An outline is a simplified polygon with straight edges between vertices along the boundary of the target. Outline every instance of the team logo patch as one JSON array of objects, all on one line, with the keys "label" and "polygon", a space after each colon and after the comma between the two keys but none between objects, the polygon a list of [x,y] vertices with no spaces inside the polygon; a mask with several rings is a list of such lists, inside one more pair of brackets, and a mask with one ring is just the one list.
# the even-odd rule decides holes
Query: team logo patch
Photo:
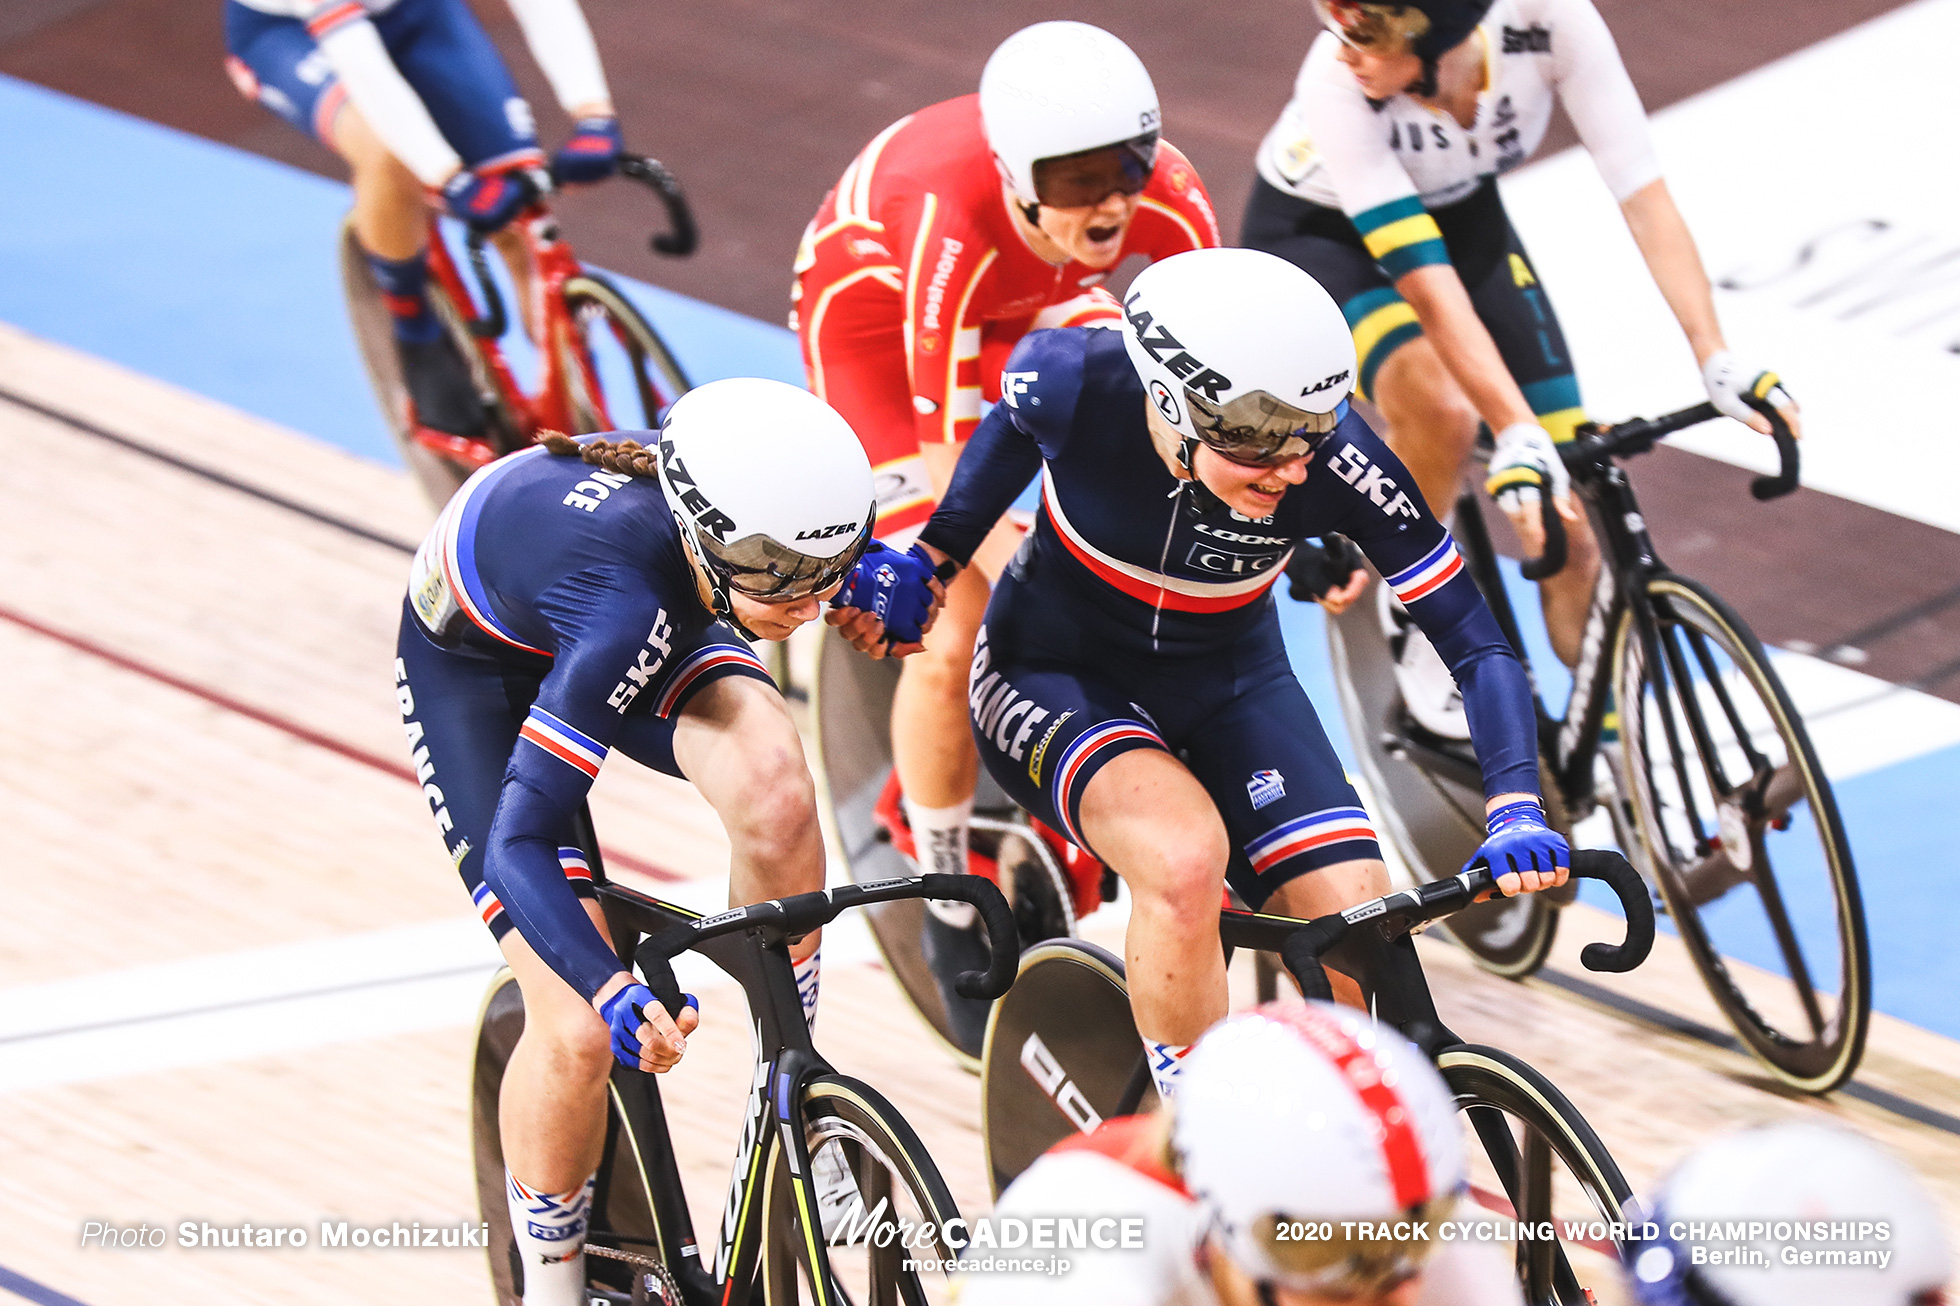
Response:
[{"label": "team logo patch", "polygon": [[1031,752],[1028,764],[1028,773],[1032,781],[1038,785],[1041,783],[1041,772],[1043,763],[1050,744],[1065,722],[1076,714],[1072,709],[1063,712],[1048,728]]},{"label": "team logo patch", "polygon": [[1247,792],[1254,810],[1260,810],[1283,797],[1285,792],[1283,775],[1277,769],[1266,769],[1254,772],[1247,784]]}]

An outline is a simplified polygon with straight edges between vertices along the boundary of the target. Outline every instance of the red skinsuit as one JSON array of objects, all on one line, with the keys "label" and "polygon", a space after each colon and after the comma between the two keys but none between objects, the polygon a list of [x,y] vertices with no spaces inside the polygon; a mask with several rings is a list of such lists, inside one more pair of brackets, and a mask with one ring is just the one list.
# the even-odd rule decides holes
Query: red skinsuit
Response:
[{"label": "red skinsuit", "polygon": [[[1036,256],[1018,231],[1003,199],[1002,180],[984,135],[976,94],[924,108],[881,132],[849,166],[810,222],[798,253],[791,325],[798,330],[811,388],[845,415],[864,443],[877,477],[880,537],[907,536],[929,516],[934,502],[918,447],[929,442],[961,443],[972,434],[986,402],[999,400],[1002,367],[1013,346],[1029,330],[1120,321],[1120,305],[1099,285],[1107,273],[1073,261],[1058,268]],[[1218,226],[1202,181],[1180,151],[1165,143],[1124,242],[1121,254],[1157,258],[1221,243]]]}]

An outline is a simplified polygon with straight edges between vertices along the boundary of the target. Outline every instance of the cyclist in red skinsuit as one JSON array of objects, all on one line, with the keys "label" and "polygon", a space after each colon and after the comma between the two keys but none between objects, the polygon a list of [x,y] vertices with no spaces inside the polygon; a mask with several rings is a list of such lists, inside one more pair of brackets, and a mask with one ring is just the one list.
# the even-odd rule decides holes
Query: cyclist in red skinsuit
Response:
[{"label": "cyclist in red skinsuit", "polygon": [[[1014,34],[990,58],[979,93],[929,106],[882,131],[849,166],[808,227],[797,258],[793,316],[812,389],[845,416],[867,447],[879,490],[879,537],[899,544],[927,519],[986,403],[1003,400],[1002,366],[1022,335],[1039,328],[1120,323],[1120,305],[1099,283],[1130,254],[1155,259],[1221,242],[1204,184],[1183,154],[1158,140],[1159,108],[1148,72],[1120,39],[1086,24],[1049,21]],[[989,587],[1019,540],[1019,531],[1003,526],[976,555],[980,575],[957,580],[924,653],[907,659],[893,707],[893,753],[922,869],[952,873],[968,870],[966,826],[979,767],[966,720],[967,672]],[[1004,402],[1017,401],[1010,375]]]},{"label": "cyclist in red skinsuit", "polygon": [[879,479],[881,540],[924,524],[936,497],[922,466],[922,445],[963,444],[976,427],[984,404],[1001,400],[1001,368],[1014,344],[1032,329],[1120,322],[1120,304],[1099,286],[1112,265],[1135,253],[1155,259],[1221,242],[1208,196],[1194,168],[1176,148],[1160,142],[1156,166],[1110,262],[1099,267],[1072,259],[1058,266],[1040,257],[1020,233],[1021,217],[1010,208],[981,121],[977,94],[923,108],[880,133],[847,169],[806,230],[797,261],[795,324],[812,388],[847,417],[865,443]]}]

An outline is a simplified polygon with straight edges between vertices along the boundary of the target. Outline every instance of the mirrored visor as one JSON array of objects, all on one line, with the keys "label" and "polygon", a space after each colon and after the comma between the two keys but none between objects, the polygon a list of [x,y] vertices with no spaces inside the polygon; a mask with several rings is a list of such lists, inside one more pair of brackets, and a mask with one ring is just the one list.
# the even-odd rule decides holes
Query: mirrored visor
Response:
[{"label": "mirrored visor", "polygon": [[[1381,1295],[1421,1273],[1438,1243],[1437,1225],[1454,1210],[1458,1199],[1453,1194],[1418,1205],[1398,1220],[1354,1221],[1294,1218],[1284,1214],[1265,1215],[1255,1221],[1250,1232],[1281,1272],[1284,1285],[1304,1290],[1366,1296]],[[1360,1237],[1363,1231],[1379,1236]]]},{"label": "mirrored visor", "polygon": [[820,593],[842,582],[862,556],[871,538],[875,506],[867,511],[865,524],[849,547],[832,557],[816,557],[796,550],[764,534],[754,534],[724,545],[704,533],[698,537],[712,565],[724,576],[730,588],[759,601],[787,604]]},{"label": "mirrored visor", "polygon": [[1143,192],[1153,172],[1158,145],[1158,133],[1152,132],[1115,144],[1073,154],[1037,160],[1033,166],[1033,177],[1039,204],[1057,208],[1095,207],[1113,193],[1133,195]]},{"label": "mirrored visor", "polygon": [[1183,392],[1198,438],[1223,457],[1249,465],[1271,464],[1312,453],[1334,431],[1348,410],[1345,400],[1329,413],[1316,413],[1300,409],[1261,390],[1245,392],[1221,406],[1187,387]]},{"label": "mirrored visor", "polygon": [[1412,5],[1370,2],[1366,0],[1314,0],[1315,7],[1324,25],[1346,44],[1355,48],[1381,54],[1395,54],[1412,47],[1414,42],[1429,31],[1430,21],[1425,13]]}]

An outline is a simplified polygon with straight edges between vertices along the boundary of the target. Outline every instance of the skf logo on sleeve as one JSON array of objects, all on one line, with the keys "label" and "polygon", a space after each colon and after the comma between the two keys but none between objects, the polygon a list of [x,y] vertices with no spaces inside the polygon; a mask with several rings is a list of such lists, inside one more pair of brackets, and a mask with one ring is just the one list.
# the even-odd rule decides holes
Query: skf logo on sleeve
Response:
[{"label": "skf logo on sleeve", "polygon": [[[1028,394],[1032,383],[1038,379],[1039,371],[1020,371],[1016,372],[1004,372],[1002,376],[1002,397],[1011,408],[1019,408],[1019,396]],[[1032,405],[1039,405],[1041,399],[1037,396],[1030,399]]]},{"label": "skf logo on sleeve", "polygon": [[624,679],[617,684],[606,701],[622,715],[634,700],[660,671],[671,653],[674,629],[663,607],[658,612],[644,647],[637,651],[636,664],[626,670]]},{"label": "skf logo on sleeve", "polygon": [[1399,490],[1395,481],[1387,476],[1352,444],[1348,442],[1329,463],[1330,469],[1358,491],[1365,494],[1389,516],[1404,516],[1414,520],[1421,520],[1422,512],[1405,492]]},{"label": "skf logo on sleeve", "polygon": [[1285,793],[1283,774],[1275,769],[1265,769],[1254,772],[1247,784],[1248,796],[1255,811],[1263,808],[1283,797]]}]

